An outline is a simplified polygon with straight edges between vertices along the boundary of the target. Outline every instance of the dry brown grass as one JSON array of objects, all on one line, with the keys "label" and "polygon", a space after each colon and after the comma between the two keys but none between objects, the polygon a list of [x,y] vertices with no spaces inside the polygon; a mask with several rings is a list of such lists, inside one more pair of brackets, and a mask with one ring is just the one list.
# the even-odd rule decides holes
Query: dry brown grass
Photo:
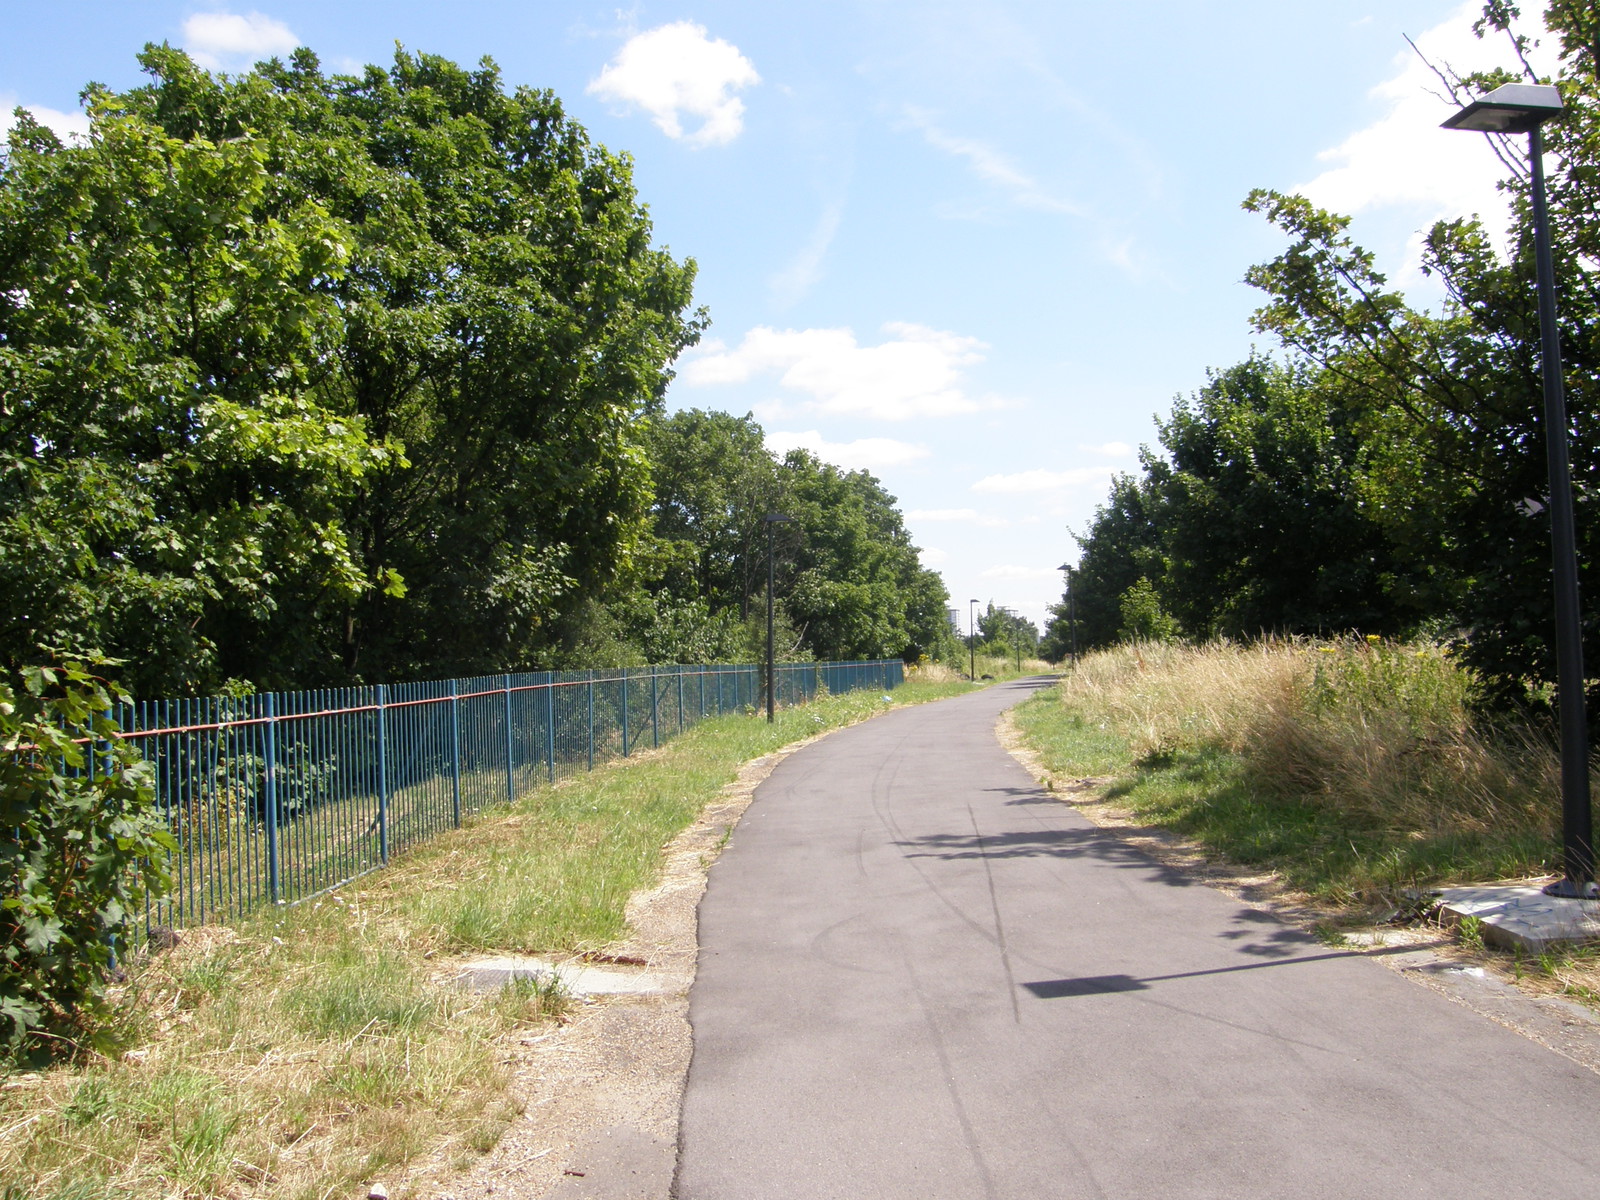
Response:
[{"label": "dry brown grass", "polygon": [[947,683],[958,682],[966,678],[965,673],[941,662],[930,661],[921,663],[908,665],[905,670],[906,679],[930,683]]},{"label": "dry brown grass", "polygon": [[[1120,819],[1154,827],[1210,860],[1226,874],[1272,873],[1278,887],[1312,900],[1344,925],[1393,908],[1408,891],[1456,883],[1529,880],[1555,869],[1560,763],[1550,737],[1540,729],[1510,723],[1487,727],[1476,721],[1466,701],[1472,679],[1440,647],[1364,639],[1339,642],[1281,641],[1242,645],[1130,645],[1085,656],[1058,689],[1059,703],[1036,702],[1017,709],[1017,722],[1049,774],[1063,779],[1089,776]],[[1489,949],[1467,937],[1461,951],[1537,992],[1560,994],[1600,1008],[1600,945],[1528,958]]]},{"label": "dry brown grass", "polygon": [[1139,643],[1088,656],[1062,686],[1062,702],[1122,733],[1136,759],[1150,760],[1206,748],[1243,756],[1251,784],[1275,793],[1315,799],[1369,825],[1431,833],[1548,825],[1559,767],[1549,743],[1529,728],[1502,729],[1489,736],[1473,721],[1466,704],[1470,679],[1441,648],[1363,640],[1335,643],[1283,640],[1195,647]]},{"label": "dry brown grass", "polygon": [[518,1023],[547,1020],[561,1009],[560,998],[519,992],[485,997],[431,981],[400,945],[387,945],[388,932],[369,928],[357,904],[346,914],[308,912],[239,932],[218,928],[191,931],[175,951],[134,965],[125,999],[137,1009],[139,1048],[121,1058],[10,1079],[0,1097],[0,1176],[12,1196],[51,1200],[107,1195],[172,1196],[275,1195],[303,1200],[347,1194],[441,1141],[467,1152],[486,1149],[515,1114],[504,1106],[495,1042]]}]

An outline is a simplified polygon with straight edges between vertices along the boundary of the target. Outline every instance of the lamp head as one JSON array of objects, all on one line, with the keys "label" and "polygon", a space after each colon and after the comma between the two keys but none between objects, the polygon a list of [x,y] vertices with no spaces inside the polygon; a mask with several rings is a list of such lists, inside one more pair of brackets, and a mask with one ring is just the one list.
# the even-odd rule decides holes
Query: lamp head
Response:
[{"label": "lamp head", "polygon": [[1508,134],[1529,132],[1547,120],[1560,115],[1563,109],[1559,90],[1551,85],[1507,84],[1495,89],[1486,96],[1473,102],[1442,123],[1442,128]]}]

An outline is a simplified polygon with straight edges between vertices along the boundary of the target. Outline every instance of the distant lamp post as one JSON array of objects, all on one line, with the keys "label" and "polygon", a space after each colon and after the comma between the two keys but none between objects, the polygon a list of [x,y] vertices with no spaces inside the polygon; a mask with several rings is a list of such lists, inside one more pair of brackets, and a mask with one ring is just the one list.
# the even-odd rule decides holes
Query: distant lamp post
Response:
[{"label": "distant lamp post", "polygon": [[1073,568],[1071,564],[1064,563],[1057,568],[1066,574],[1066,596],[1068,608],[1070,636],[1070,652],[1072,665],[1075,669],[1077,661],[1077,644],[1076,637],[1075,604],[1073,589]]},{"label": "distant lamp post", "polygon": [[969,600],[969,681],[976,682],[975,665],[975,648],[976,644],[975,621],[975,606],[979,602],[976,598]]},{"label": "distant lamp post", "polygon": [[774,525],[781,523],[792,523],[794,518],[783,514],[769,513],[763,519],[767,531],[768,567],[768,581],[766,604],[766,693],[767,719],[769,723],[775,722],[775,664],[774,641],[774,589],[775,585],[774,552]]},{"label": "distant lamp post", "polygon": [[1548,85],[1506,84],[1467,106],[1443,123],[1443,128],[1502,134],[1528,133],[1541,343],[1545,432],[1550,490],[1563,812],[1563,879],[1543,889],[1551,896],[1600,900],[1600,890],[1595,881],[1595,857],[1593,841],[1574,514],[1568,448],[1568,423],[1564,401],[1549,219],[1543,163],[1542,124],[1564,111],[1558,88]]}]

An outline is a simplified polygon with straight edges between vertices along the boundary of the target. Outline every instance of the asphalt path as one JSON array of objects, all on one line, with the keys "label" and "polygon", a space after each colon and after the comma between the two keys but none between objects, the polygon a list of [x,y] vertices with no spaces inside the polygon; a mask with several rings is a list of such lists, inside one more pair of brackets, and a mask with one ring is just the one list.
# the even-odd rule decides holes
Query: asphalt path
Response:
[{"label": "asphalt path", "polygon": [[675,1195],[681,1200],[931,1200],[984,1197],[1351,1198],[1594,1195],[1600,1185],[1600,1077],[1362,956],[1326,948],[1289,926],[1141,856],[1038,788],[993,737],[997,716],[1040,684],[1033,680],[896,711],[830,736],[788,758],[768,777],[712,871],[700,912],[700,959],[690,1005],[694,1050],[683,1106]]}]

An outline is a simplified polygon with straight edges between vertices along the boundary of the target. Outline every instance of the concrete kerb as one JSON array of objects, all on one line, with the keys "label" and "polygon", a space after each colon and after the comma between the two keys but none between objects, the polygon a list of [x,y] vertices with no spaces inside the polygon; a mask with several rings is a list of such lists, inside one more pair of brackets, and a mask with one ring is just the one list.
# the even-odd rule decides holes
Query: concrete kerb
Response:
[{"label": "concrete kerb", "polygon": [[1466,917],[1479,920],[1483,940],[1489,944],[1540,955],[1558,946],[1600,940],[1600,904],[1590,901],[1550,897],[1542,892],[1542,883],[1506,885],[1482,885],[1439,889],[1434,893],[1438,898],[1436,910],[1446,924],[1458,924]]}]

